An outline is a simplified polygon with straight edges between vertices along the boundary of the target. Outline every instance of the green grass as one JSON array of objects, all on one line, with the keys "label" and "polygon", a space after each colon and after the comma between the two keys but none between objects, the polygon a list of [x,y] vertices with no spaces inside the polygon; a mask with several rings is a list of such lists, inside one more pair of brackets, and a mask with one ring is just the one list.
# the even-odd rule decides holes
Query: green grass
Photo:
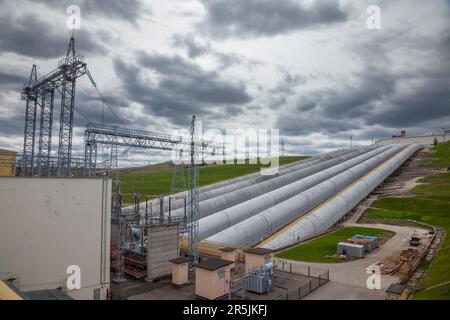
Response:
[{"label": "green grass", "polygon": [[441,172],[443,173],[439,173],[432,175],[428,176],[419,180],[419,182],[433,182],[450,181],[450,172]]},{"label": "green grass", "polygon": [[[421,288],[425,289],[450,280],[450,172],[444,172],[432,175],[420,180],[420,182],[428,183],[416,187],[411,190],[412,197],[400,198],[383,198],[374,202],[371,209],[365,214],[364,221],[373,221],[398,224],[404,221],[409,224],[405,219],[410,219],[434,225],[439,227],[445,231],[446,235],[440,249],[431,262],[423,262],[419,265],[419,269],[426,272],[421,284]],[[450,166],[450,141],[433,147],[432,160],[424,165],[432,167],[446,168]],[[419,300],[442,299],[450,300],[450,285],[447,285],[428,290],[423,290],[415,293],[413,298]]]},{"label": "green grass", "polygon": [[386,230],[373,228],[353,227],[346,227],[333,232],[317,238],[305,243],[298,245],[276,254],[276,256],[281,258],[311,262],[331,263],[336,262],[344,262],[331,256],[336,254],[337,247],[337,243],[348,239],[357,234],[362,234],[372,236],[377,236],[381,239],[385,239],[394,235],[394,232]]},{"label": "green grass", "polygon": [[[163,167],[150,170],[131,170],[128,172],[122,172],[120,175],[122,193],[127,194],[132,194],[139,192],[143,198],[145,195],[154,196],[170,193],[172,181],[173,169],[169,167]],[[246,164],[219,164],[199,167],[199,185],[203,186],[249,174],[259,171],[263,167],[267,167],[267,165],[255,164],[249,164],[247,159]],[[287,157],[280,157],[279,162],[282,165],[309,158],[305,156],[291,156]],[[132,202],[133,196],[124,196],[123,202],[127,203]],[[184,172],[186,187],[188,184],[188,169],[185,167]]]},{"label": "green grass", "polygon": [[437,146],[433,147],[432,160],[426,163],[425,166],[432,167],[445,168],[450,167],[450,141],[443,143],[437,145]]},{"label": "green grass", "polygon": [[[372,206],[377,209],[371,209],[366,213],[365,220],[373,218],[379,223],[381,218],[384,222],[389,223],[392,218],[397,222],[403,219],[410,219],[435,225],[443,228],[448,235],[450,231],[450,198],[445,199],[427,198],[418,196],[410,198],[384,198],[377,200]],[[446,237],[440,250],[429,266],[422,285],[425,288],[450,280],[450,242],[448,237]],[[450,299],[449,287],[447,286],[426,291],[418,292],[413,296],[417,299]],[[435,185],[431,185],[432,188],[427,189],[428,186],[421,186],[422,191],[429,193],[430,189],[434,190]]]}]

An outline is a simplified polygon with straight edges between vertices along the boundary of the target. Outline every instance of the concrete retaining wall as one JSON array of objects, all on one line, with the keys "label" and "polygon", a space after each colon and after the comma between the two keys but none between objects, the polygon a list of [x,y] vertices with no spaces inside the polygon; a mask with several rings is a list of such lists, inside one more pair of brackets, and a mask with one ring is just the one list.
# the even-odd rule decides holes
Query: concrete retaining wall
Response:
[{"label": "concrete retaining wall", "polygon": [[169,260],[179,257],[179,224],[172,224],[174,225],[160,226],[153,226],[148,228],[148,233],[149,237],[148,241],[147,258],[147,280],[150,281],[171,274],[171,264]]}]

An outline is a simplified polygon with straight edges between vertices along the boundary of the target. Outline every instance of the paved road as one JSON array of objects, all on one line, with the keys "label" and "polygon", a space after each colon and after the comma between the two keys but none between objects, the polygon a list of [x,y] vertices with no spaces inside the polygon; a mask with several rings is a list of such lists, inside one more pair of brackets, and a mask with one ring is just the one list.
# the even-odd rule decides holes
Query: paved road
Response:
[{"label": "paved road", "polygon": [[398,277],[387,275],[381,275],[381,290],[371,290],[367,289],[366,281],[369,275],[366,268],[379,261],[383,261],[392,256],[398,256],[405,247],[408,247],[408,242],[414,232],[427,233],[427,230],[409,227],[379,224],[365,224],[347,223],[346,226],[379,228],[394,231],[395,235],[391,238],[379,248],[369,254],[364,258],[349,262],[339,263],[315,263],[292,261],[294,268],[304,268],[308,266],[319,269],[330,269],[330,282],[316,291],[308,299],[384,299],[384,292],[391,283],[395,283],[399,281]]}]

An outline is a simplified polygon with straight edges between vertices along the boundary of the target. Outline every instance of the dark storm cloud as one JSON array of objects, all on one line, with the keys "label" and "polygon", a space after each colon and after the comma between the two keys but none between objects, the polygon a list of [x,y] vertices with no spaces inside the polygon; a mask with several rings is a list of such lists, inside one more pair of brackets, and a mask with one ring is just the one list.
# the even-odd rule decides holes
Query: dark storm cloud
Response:
[{"label": "dark storm cloud", "polygon": [[287,33],[292,31],[314,27],[320,25],[341,22],[347,20],[347,15],[340,7],[338,1],[316,1],[307,6],[298,1],[288,0],[280,0],[276,1],[264,0],[203,0],[202,3],[206,10],[206,20],[199,25],[199,30],[208,32],[211,36],[224,38],[231,37],[247,37],[270,36]]},{"label": "dark storm cloud", "polygon": [[102,93],[107,103],[105,105],[96,93],[91,91],[82,91],[78,90],[76,98],[76,106],[77,106],[75,114],[77,120],[75,125],[83,127],[88,123],[104,123],[112,125],[119,125],[128,126],[136,122],[131,118],[129,113],[125,112],[129,105],[125,98],[112,92],[106,91]]},{"label": "dark storm cloud", "polygon": [[360,129],[361,125],[357,121],[348,119],[340,119],[324,117],[313,113],[289,113],[287,112],[279,117],[276,123],[276,128],[279,128],[282,134],[289,135],[307,135],[316,133],[335,134],[345,131],[355,129]]},{"label": "dark storm cloud", "polygon": [[5,72],[4,72],[0,70],[0,86],[3,88],[19,88],[27,79],[24,77],[16,74]]},{"label": "dark storm cloud", "polygon": [[[5,52],[11,52],[30,57],[41,58],[51,58],[63,56],[68,44],[69,34],[67,29],[59,30],[55,30],[51,24],[43,20],[37,15],[28,14],[17,17],[5,13],[0,13],[0,51]],[[77,32],[77,38],[81,39],[78,45],[79,50],[84,53],[102,53],[107,52],[105,48],[95,40],[95,34],[89,33],[83,29]]]},{"label": "dark storm cloud", "polygon": [[235,53],[227,53],[216,50],[211,46],[210,42],[202,41],[192,34],[175,34],[172,39],[172,44],[174,48],[182,48],[186,49],[188,57],[194,59],[198,57],[208,55],[212,56],[216,58],[221,68],[226,68],[237,65],[242,67],[246,66],[249,67],[263,64],[259,61],[254,60]]},{"label": "dark storm cloud", "polygon": [[203,43],[196,40],[194,36],[190,35],[182,35],[178,34],[173,37],[172,42],[175,47],[182,47],[186,48],[189,58],[195,58],[206,54],[210,54],[212,51],[211,45],[208,43]]},{"label": "dark storm cloud", "polygon": [[138,0],[105,0],[101,1],[97,0],[33,0],[45,4],[50,8],[65,13],[68,6],[72,5],[76,5],[80,7],[81,15],[82,17],[86,16],[91,17],[102,17],[125,20],[134,24],[143,13],[151,13],[151,8],[149,3],[144,3]]},{"label": "dark storm cloud", "polygon": [[[136,64],[128,64],[116,59],[114,63],[116,73],[120,75],[128,98],[142,104],[148,112],[155,116],[165,117],[175,124],[186,124],[186,120],[192,114],[233,116],[241,112],[235,105],[244,105],[252,100],[242,83],[237,84],[223,81],[215,71],[204,71],[201,66],[177,55],[169,56],[154,53],[150,54],[138,51]],[[143,70],[151,71],[158,76],[144,80]]]}]

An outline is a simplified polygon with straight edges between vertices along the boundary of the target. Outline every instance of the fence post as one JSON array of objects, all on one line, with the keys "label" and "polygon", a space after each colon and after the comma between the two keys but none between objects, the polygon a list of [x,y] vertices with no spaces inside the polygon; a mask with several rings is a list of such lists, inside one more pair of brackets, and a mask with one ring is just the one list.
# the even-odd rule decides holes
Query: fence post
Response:
[{"label": "fence post", "polygon": [[309,283],[309,294],[312,290],[312,282],[310,278]]},{"label": "fence post", "polygon": [[319,274],[319,288],[321,285],[321,274]]},{"label": "fence post", "polygon": [[308,266],[308,277],[310,277],[310,266]]},{"label": "fence post", "polygon": [[292,261],[290,264],[290,273],[292,273]]}]

